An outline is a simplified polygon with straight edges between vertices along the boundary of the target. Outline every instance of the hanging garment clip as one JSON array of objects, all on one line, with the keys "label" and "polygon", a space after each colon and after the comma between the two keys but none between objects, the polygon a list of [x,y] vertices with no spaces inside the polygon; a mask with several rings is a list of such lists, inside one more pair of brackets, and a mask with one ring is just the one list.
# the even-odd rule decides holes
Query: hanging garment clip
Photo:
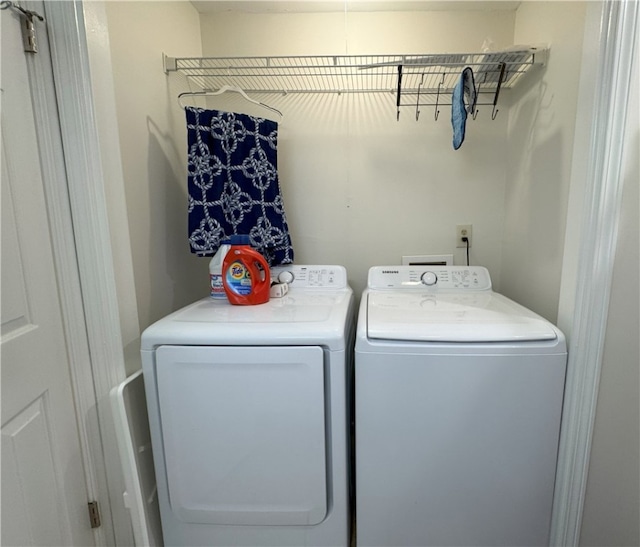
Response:
[{"label": "hanging garment clip", "polygon": [[44,18],[36,12],[30,10],[26,10],[16,3],[7,0],[3,0],[0,4],[0,9],[5,10],[10,8],[19,12],[21,16],[21,27],[24,47],[24,51],[30,53],[38,53],[35,26],[33,20],[34,16],[41,21],[44,21]]}]

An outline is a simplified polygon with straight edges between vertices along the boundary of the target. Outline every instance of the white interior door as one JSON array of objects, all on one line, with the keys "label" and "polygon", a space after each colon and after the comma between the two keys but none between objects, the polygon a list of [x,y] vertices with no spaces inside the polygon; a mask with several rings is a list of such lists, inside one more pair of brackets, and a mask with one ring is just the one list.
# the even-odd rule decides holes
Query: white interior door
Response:
[{"label": "white interior door", "polygon": [[17,12],[4,9],[1,13],[2,29],[2,109],[1,114],[2,242],[1,280],[2,302],[1,358],[2,483],[1,492],[2,522],[1,545],[91,545],[95,543],[87,512],[88,498],[64,332],[47,213],[27,68]]}]

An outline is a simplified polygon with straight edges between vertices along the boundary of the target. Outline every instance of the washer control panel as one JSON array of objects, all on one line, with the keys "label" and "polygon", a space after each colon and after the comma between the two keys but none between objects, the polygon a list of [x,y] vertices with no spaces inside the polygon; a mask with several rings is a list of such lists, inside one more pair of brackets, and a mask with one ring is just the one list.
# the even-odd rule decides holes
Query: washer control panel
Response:
[{"label": "washer control panel", "polygon": [[343,266],[335,265],[297,265],[289,264],[271,268],[271,276],[272,282],[287,283],[293,288],[314,288],[341,289],[347,287],[347,277],[346,270]]},{"label": "washer control panel", "polygon": [[369,269],[368,284],[369,289],[416,289],[420,290],[429,289],[479,290],[491,290],[492,286],[488,270],[480,266],[376,266]]}]

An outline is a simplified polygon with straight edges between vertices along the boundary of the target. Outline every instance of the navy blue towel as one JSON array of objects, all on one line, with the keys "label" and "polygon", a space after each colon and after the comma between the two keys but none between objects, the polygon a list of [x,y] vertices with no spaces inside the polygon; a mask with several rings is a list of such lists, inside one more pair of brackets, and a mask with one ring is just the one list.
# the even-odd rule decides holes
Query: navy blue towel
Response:
[{"label": "navy blue towel", "polygon": [[452,96],[452,104],[451,117],[453,129],[453,146],[455,150],[459,149],[464,140],[466,126],[467,112],[474,113],[476,102],[476,91],[473,73],[471,67],[466,67],[463,71],[457,84],[454,89]]},{"label": "navy blue towel", "polygon": [[293,262],[293,252],[280,189],[277,168],[277,122],[242,114],[186,107],[188,138],[188,228],[191,251],[202,256],[212,256],[223,241],[233,234],[248,234],[253,247],[263,255],[271,266]]}]

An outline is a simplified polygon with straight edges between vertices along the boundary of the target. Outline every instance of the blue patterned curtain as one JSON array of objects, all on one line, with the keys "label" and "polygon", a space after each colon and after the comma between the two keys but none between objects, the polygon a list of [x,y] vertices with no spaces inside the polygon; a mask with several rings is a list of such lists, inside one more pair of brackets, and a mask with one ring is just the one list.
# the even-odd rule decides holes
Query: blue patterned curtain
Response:
[{"label": "blue patterned curtain", "polygon": [[277,168],[277,122],[242,114],[186,107],[188,138],[188,191],[189,195],[188,218],[189,240],[192,252],[202,256],[211,256],[216,252],[223,240],[233,234],[248,234],[253,247],[263,255],[271,266],[293,262],[293,252],[280,189]]}]

